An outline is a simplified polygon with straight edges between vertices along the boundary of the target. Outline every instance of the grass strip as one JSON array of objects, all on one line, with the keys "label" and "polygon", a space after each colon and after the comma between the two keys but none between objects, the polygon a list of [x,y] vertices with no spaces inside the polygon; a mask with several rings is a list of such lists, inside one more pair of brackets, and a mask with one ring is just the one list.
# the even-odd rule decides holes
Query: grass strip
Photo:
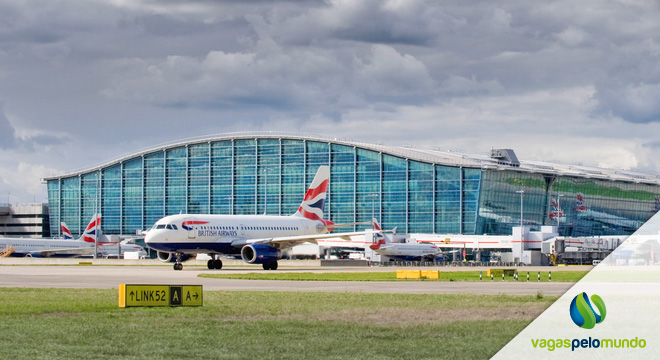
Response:
[{"label": "grass strip", "polygon": [[[241,274],[226,274],[208,273],[200,274],[199,277],[212,278],[231,279],[254,280],[282,280],[305,281],[492,281],[486,275],[485,271],[481,272],[482,278],[479,277],[480,271],[464,271],[442,272],[439,279],[396,279],[396,272],[348,272],[326,273],[298,272],[280,272],[270,273],[260,272]],[[552,272],[551,281],[556,282],[577,282],[589,272],[586,271],[559,271]],[[540,272],[540,282],[546,282],[550,281],[549,272]],[[518,281],[527,281],[527,272],[522,271],[518,273]],[[538,281],[539,272],[529,272],[530,281]],[[504,281],[515,281],[512,276],[505,276]],[[502,276],[494,277],[494,281],[502,281]]]},{"label": "grass strip", "polygon": [[557,297],[461,295],[265,292],[204,292],[204,306],[195,308],[117,308],[117,289],[42,289],[2,288],[0,292],[0,342],[3,358],[96,359],[174,359],[189,358],[244,359],[264,358],[277,359],[488,359],[554,301]]}]

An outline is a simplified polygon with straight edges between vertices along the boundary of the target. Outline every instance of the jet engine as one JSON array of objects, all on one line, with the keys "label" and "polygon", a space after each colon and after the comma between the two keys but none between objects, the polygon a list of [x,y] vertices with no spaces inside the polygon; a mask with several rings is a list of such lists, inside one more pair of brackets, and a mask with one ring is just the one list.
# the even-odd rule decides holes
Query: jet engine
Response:
[{"label": "jet engine", "polygon": [[241,250],[241,256],[243,260],[248,263],[255,264],[266,264],[275,262],[281,258],[281,254],[279,250],[275,248],[266,245],[258,244],[245,245]]},{"label": "jet engine", "polygon": [[[157,257],[160,261],[165,262],[176,262],[176,254],[174,253],[164,252],[158,251],[157,253]],[[193,258],[193,255],[185,254],[183,254],[181,258],[181,262],[184,262]]]}]

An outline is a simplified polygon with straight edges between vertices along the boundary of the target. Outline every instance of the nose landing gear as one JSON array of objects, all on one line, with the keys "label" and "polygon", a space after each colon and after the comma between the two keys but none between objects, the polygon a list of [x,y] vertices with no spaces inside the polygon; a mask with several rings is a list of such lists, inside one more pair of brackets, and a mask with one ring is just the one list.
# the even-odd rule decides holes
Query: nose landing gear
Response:
[{"label": "nose landing gear", "polygon": [[179,271],[183,269],[183,266],[181,262],[182,260],[183,254],[181,253],[176,253],[176,258],[174,266],[173,264],[173,269]]}]

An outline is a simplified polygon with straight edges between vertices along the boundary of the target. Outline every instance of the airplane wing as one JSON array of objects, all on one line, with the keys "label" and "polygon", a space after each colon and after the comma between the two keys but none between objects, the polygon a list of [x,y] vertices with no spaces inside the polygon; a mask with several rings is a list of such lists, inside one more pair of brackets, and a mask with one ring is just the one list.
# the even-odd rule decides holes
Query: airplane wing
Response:
[{"label": "airplane wing", "polygon": [[76,248],[54,249],[49,250],[33,251],[29,253],[36,254],[43,257],[49,257],[55,255],[80,255],[78,256],[86,255],[90,255],[94,254],[95,248],[93,247],[85,247],[81,248]]},{"label": "airplane wing", "polygon": [[282,249],[291,247],[309,242],[314,243],[319,239],[338,238],[343,240],[350,241],[352,236],[364,235],[367,233],[372,233],[369,231],[360,231],[362,232],[339,233],[334,233],[310,235],[289,236],[285,237],[279,237],[256,239],[239,239],[232,242],[232,246],[240,248],[246,245],[253,244],[262,244],[274,247],[281,250]]}]

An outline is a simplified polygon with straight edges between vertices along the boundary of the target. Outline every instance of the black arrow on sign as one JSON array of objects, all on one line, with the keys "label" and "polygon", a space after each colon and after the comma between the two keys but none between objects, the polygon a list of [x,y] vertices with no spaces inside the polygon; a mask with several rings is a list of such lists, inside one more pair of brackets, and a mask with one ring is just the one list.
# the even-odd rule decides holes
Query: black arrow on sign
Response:
[{"label": "black arrow on sign", "polygon": [[132,301],[134,296],[134,292],[132,290],[130,293],[131,301]]}]

